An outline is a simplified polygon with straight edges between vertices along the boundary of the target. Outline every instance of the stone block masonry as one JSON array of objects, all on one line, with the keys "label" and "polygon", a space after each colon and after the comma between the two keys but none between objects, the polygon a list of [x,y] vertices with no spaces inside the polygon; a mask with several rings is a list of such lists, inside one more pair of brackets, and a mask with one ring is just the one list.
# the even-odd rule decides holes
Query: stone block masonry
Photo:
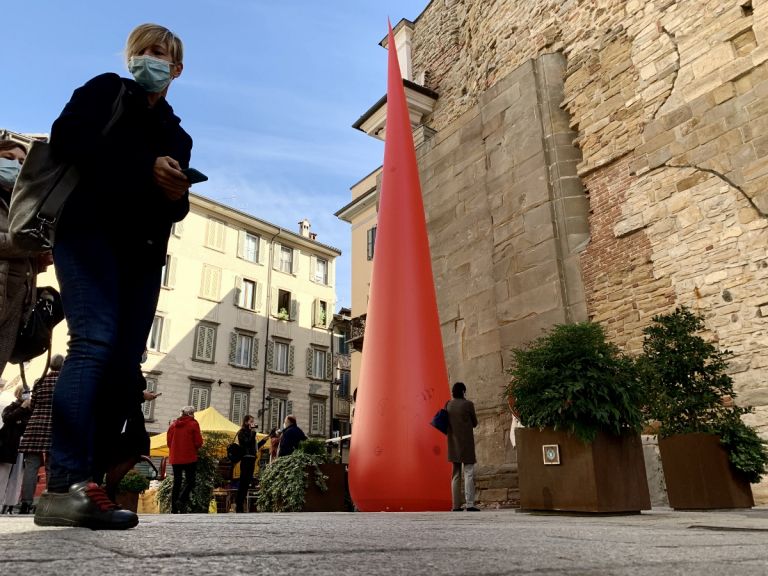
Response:
[{"label": "stone block masonry", "polygon": [[[731,368],[741,402],[756,406],[749,420],[768,439],[768,290],[768,0],[601,0],[597,2],[550,0],[432,0],[414,24],[413,67],[440,96],[426,123],[437,133],[419,148],[426,208],[437,271],[438,297],[451,378],[466,380],[486,419],[479,441],[488,466],[513,466],[515,453],[500,448],[495,430],[503,418],[501,393],[509,347],[525,343],[555,323],[588,317],[605,325],[612,340],[632,353],[640,350],[643,329],[654,316],[683,303],[704,314],[709,338],[735,353]],[[754,487],[757,502],[768,502],[768,481]]]}]

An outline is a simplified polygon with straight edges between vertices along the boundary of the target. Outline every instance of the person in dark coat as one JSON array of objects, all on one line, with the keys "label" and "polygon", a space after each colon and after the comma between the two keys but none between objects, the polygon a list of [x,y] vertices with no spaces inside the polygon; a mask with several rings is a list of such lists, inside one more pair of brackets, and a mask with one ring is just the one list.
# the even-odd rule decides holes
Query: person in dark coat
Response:
[{"label": "person in dark coat", "polygon": [[50,252],[38,254],[20,248],[11,243],[9,232],[9,212],[11,193],[21,167],[27,155],[27,149],[20,143],[10,140],[0,140],[0,374],[1,376],[12,353],[25,308],[31,305],[35,292],[37,274],[44,271],[52,261]]},{"label": "person in dark coat", "polygon": [[[203,440],[198,422],[194,418],[194,406],[188,406],[182,409],[180,417],[173,421],[167,432],[167,440],[169,451],[169,460],[173,469],[172,506],[172,513],[182,513],[186,511],[189,503],[191,494],[196,484],[196,476],[197,452],[203,444]],[[182,482],[185,486],[182,491]]]},{"label": "person in dark coat", "polygon": [[[14,469],[17,465],[18,450],[21,439],[31,415],[29,392],[24,392],[23,385],[18,385],[14,392],[16,400],[5,407],[2,413],[3,426],[0,430],[0,497],[4,506],[8,502],[15,505],[18,494],[6,494],[10,479],[14,473]],[[18,488],[18,485],[15,480],[12,484]]]},{"label": "person in dark coat", "polygon": [[48,475],[49,455],[51,440],[52,403],[55,385],[65,358],[60,354],[56,354],[51,357],[49,372],[33,386],[31,398],[31,416],[18,450],[24,454],[24,472],[20,510],[20,514],[28,514],[31,510],[40,467],[46,465],[46,479]]},{"label": "person in dark coat", "polygon": [[[50,478],[47,490],[41,497],[35,512],[35,524],[50,526],[81,526],[97,529],[127,529],[138,525],[138,515],[115,506],[96,482],[96,415],[109,415],[109,431],[119,428],[134,408],[135,375],[155,316],[167,246],[172,224],[183,219],[189,210],[189,181],[181,170],[188,167],[193,143],[165,98],[171,82],[183,72],[183,44],[169,29],[153,24],[142,24],[128,36],[125,53],[132,80],[110,73],[98,75],[76,90],[51,129],[51,154],[78,167],[79,183],[67,200],[57,225],[54,249],[54,261],[70,338],[68,354],[54,393]],[[103,133],[120,101],[123,111],[107,134]]]},{"label": "person in dark coat", "polygon": [[237,435],[237,439],[242,451],[242,457],[239,463],[240,467],[240,472],[238,488],[236,496],[236,512],[241,513],[245,512],[244,505],[247,495],[254,473],[261,448],[266,444],[268,437],[264,438],[257,442],[257,436],[255,420],[252,415],[246,415],[243,419],[242,426]]},{"label": "person in dark coat", "polygon": [[303,431],[298,427],[296,418],[292,414],[285,417],[284,426],[280,439],[278,450],[278,457],[282,457],[287,456],[294,452],[301,442],[307,439]]},{"label": "person in dark coat", "polygon": [[456,382],[452,388],[452,398],[445,407],[449,415],[449,423],[447,436],[448,448],[448,460],[453,463],[452,482],[452,511],[461,511],[461,479],[463,467],[466,507],[466,511],[480,511],[475,506],[474,466],[476,461],[473,429],[477,426],[478,422],[473,403],[465,399],[466,387],[462,382]]}]

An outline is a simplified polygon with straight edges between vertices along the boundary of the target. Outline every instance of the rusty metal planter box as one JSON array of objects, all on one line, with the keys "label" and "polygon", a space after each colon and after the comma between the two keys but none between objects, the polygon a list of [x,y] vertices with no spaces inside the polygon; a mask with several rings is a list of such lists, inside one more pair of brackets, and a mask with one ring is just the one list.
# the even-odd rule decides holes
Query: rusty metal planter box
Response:
[{"label": "rusty metal planter box", "polygon": [[[564,432],[546,429],[519,428],[515,431],[517,446],[520,499],[522,509],[602,513],[634,513],[651,508],[650,497],[646,477],[641,439],[639,435],[630,435],[615,437],[600,433],[591,444],[585,444],[577,438]],[[559,444],[560,465],[545,465],[543,461],[542,446]]]},{"label": "rusty metal planter box", "polygon": [[313,466],[307,468],[309,475],[305,496],[305,504],[302,510],[306,512],[338,512],[347,510],[345,502],[346,480],[346,466],[342,464],[322,464],[318,466],[322,473],[328,477],[326,483],[328,490],[323,492],[315,485],[314,470]]},{"label": "rusty metal planter box", "polygon": [[750,483],[739,476],[730,465],[727,453],[716,435],[700,433],[689,433],[660,438],[658,442],[670,506],[676,509],[698,510],[736,508],[751,508],[754,504]]}]

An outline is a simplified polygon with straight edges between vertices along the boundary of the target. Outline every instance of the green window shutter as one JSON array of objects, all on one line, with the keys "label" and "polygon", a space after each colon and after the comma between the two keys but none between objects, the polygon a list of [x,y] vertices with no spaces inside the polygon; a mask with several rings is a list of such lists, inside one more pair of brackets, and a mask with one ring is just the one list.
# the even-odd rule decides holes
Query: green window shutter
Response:
[{"label": "green window shutter", "polygon": [[265,368],[272,371],[274,362],[273,363],[274,355],[274,341],[269,340],[267,345],[266,362]]},{"label": "green window shutter", "polygon": [[333,358],[331,352],[326,352],[326,368],[325,373],[326,371],[325,378],[327,380],[333,380]]},{"label": "green window shutter", "polygon": [[230,335],[229,363],[230,364],[235,364],[236,358],[237,336],[236,332],[231,332]]},{"label": "green window shutter", "polygon": [[270,429],[276,428],[280,427],[278,420],[278,399],[272,398],[270,405]]},{"label": "green window shutter", "polygon": [[289,346],[288,363],[288,369],[287,373],[291,375],[294,373],[295,365],[295,346]]},{"label": "green window shutter", "polygon": [[292,415],[293,413],[293,402],[289,400],[286,403],[286,415]]},{"label": "green window shutter", "polygon": [[305,375],[308,377],[312,377],[313,373],[313,350],[311,347],[306,349],[306,368]]}]

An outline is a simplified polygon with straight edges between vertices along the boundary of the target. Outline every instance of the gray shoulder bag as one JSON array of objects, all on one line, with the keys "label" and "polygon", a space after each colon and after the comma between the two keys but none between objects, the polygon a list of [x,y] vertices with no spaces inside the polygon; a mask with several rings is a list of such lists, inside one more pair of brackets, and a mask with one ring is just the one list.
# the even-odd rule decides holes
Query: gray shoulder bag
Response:
[{"label": "gray shoulder bag", "polygon": [[[48,142],[34,141],[30,148],[12,192],[9,214],[9,232],[12,244],[20,248],[34,252],[44,252],[52,249],[54,241],[56,226],[64,204],[79,182],[80,176],[75,165],[54,159]],[[102,136],[107,135],[123,112],[123,96],[126,88],[121,81],[121,87],[112,107],[112,115],[102,131]]]}]

